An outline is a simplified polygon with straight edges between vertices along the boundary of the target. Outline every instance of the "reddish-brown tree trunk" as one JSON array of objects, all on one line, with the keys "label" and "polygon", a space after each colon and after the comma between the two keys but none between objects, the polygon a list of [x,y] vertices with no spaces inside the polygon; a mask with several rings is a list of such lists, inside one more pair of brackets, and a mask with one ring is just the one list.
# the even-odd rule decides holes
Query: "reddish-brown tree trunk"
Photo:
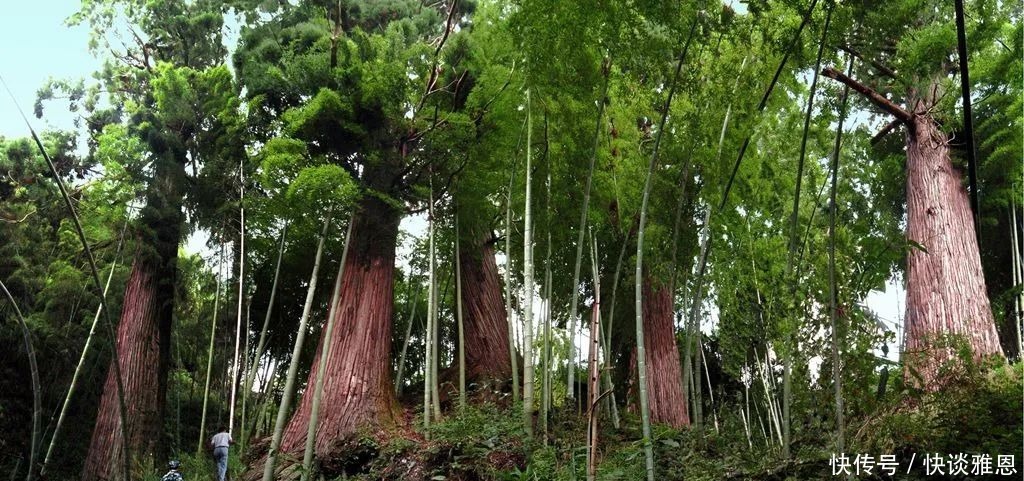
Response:
[{"label": "reddish-brown tree trunk", "polygon": [[[647,371],[647,388],[651,422],[666,424],[677,428],[690,424],[686,398],[683,389],[679,351],[677,347],[674,329],[672,296],[668,285],[655,285],[656,281],[646,276],[643,283],[643,322]],[[636,352],[635,347],[630,356],[630,400],[636,396]]]},{"label": "reddish-brown tree trunk", "polygon": [[479,236],[476,242],[460,242],[459,260],[462,272],[462,296],[465,320],[465,347],[467,383],[494,381],[504,383],[511,379],[511,372],[506,311],[502,295],[502,284],[496,264],[494,248],[488,236]]},{"label": "reddish-brown tree trunk", "polygon": [[[399,216],[395,210],[376,197],[367,196],[354,218],[348,254],[341,284],[332,339],[321,338],[314,359],[318,359],[326,343],[330,343],[315,445],[316,455],[320,457],[330,452],[334,442],[344,440],[361,428],[373,428],[393,423],[400,413],[391,382],[390,362],[393,301],[393,277]],[[314,364],[306,385],[306,390],[282,437],[281,452],[301,456],[307,434],[314,385],[319,374]]]},{"label": "reddish-brown tree trunk", "polygon": [[[129,446],[134,460],[152,458],[156,453],[161,432],[163,407],[166,390],[167,352],[166,346],[169,335],[171,318],[168,306],[172,306],[171,290],[160,284],[159,270],[138,257],[133,265],[126,289],[121,318],[117,334],[117,350],[124,387],[125,401],[127,408]],[[108,371],[88,454],[85,461],[82,479],[87,481],[123,479],[122,434],[115,371],[112,366]]]},{"label": "reddish-brown tree trunk", "polygon": [[986,289],[967,191],[961,183],[961,173],[951,162],[947,139],[928,112],[935,100],[928,95],[920,96],[912,95],[909,103],[916,114],[907,128],[906,151],[908,239],[922,245],[924,249],[910,249],[907,260],[906,377],[916,384],[916,374],[920,376],[921,387],[932,390],[942,384],[937,377],[940,366],[954,356],[955,350],[948,345],[949,336],[960,337],[971,345],[975,360],[992,355],[1003,356]]},{"label": "reddish-brown tree trunk", "polygon": [[[177,272],[177,252],[181,239],[184,216],[181,208],[185,152],[172,138],[154,161],[155,176],[147,191],[146,206],[141,213],[138,246],[125,292],[117,334],[116,350],[124,391],[130,464],[144,463],[162,453],[163,420]],[[117,377],[112,361],[107,376],[82,476],[82,480],[122,480],[124,476],[123,443]]]}]

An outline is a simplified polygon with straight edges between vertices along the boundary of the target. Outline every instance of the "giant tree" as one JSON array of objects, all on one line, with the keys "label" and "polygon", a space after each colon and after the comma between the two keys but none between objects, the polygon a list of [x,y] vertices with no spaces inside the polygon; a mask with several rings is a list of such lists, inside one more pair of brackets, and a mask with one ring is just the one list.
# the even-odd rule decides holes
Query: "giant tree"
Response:
[{"label": "giant tree", "polygon": [[[269,19],[245,29],[234,61],[250,102],[250,117],[259,135],[272,135],[280,129],[279,117],[289,122],[289,135],[306,145],[310,154],[345,169],[356,181],[360,194],[354,208],[346,262],[340,283],[332,337],[321,337],[316,351],[330,348],[324,373],[313,367],[306,386],[314,386],[319,376],[324,374],[322,404],[332,407],[321,414],[315,442],[316,457],[322,457],[337,441],[348,438],[362,428],[387,425],[397,420],[398,408],[391,383],[392,302],[396,243],[400,218],[423,199],[428,164],[441,164],[433,170],[443,172],[444,160],[422,155],[421,141],[432,133],[461,128],[457,118],[445,115],[465,99],[456,28],[467,11],[457,4],[423,8],[414,2],[401,2],[388,6],[369,3],[304,2],[297,5],[281,4],[265,15]],[[307,390],[283,432],[280,451],[293,454],[304,447],[313,393]]]},{"label": "giant tree", "polygon": [[[117,334],[117,354],[124,382],[128,424],[126,432],[131,451],[145,461],[159,452],[174,303],[178,248],[185,232],[186,184],[206,181],[201,172],[209,159],[239,159],[242,152],[236,112],[238,107],[230,73],[220,64],[226,54],[221,41],[221,3],[207,1],[184,4],[169,1],[147,2],[89,1],[72,19],[72,23],[89,23],[94,31],[92,47],[112,53],[99,77],[112,109],[97,108],[95,96],[85,101],[92,129],[122,119],[130,135],[142,140],[144,155],[128,168],[144,185],[143,205],[134,234],[137,240]],[[119,479],[124,473],[112,469],[121,462],[121,430],[114,368],[108,375],[83,473],[83,479]],[[128,32],[134,40],[111,49],[113,39]]]},{"label": "giant tree", "polygon": [[[847,50],[862,60],[852,78],[830,67],[824,74],[849,86],[864,100],[893,118],[882,134],[902,125],[905,132],[905,196],[909,249],[906,262],[907,296],[906,325],[907,377],[918,387],[934,389],[942,385],[938,368],[954,356],[956,337],[969,345],[975,359],[1003,355],[988,296],[969,193],[961,178],[967,167],[953,161],[949,138],[957,136],[943,125],[963,125],[955,110],[953,78],[957,71],[954,66],[969,60],[957,57],[953,15],[949,4],[939,8],[912,8],[904,3],[871,3],[856,13],[864,16],[863,29],[847,40]],[[1002,22],[974,22],[969,27],[970,53],[984,52],[987,45],[994,42]],[[969,10],[989,12],[1003,19],[1005,6],[987,1],[970,2]],[[884,79],[877,87],[854,79],[869,77]]]}]

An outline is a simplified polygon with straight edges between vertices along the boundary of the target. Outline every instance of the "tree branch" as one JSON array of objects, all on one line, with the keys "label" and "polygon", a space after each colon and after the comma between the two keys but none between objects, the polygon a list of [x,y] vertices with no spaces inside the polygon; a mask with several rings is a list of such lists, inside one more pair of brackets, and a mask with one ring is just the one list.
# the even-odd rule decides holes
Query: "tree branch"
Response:
[{"label": "tree branch", "polygon": [[848,45],[839,45],[837,48],[870,65],[875,68],[879,72],[891,78],[898,80],[898,77],[895,71],[889,67],[875,60],[865,58],[863,54]]},{"label": "tree branch", "polygon": [[879,93],[831,67],[823,69],[821,74],[838,81],[848,86],[855,91],[866,97],[872,103],[895,117],[901,121],[909,123],[913,121],[913,115],[891,101]]},{"label": "tree branch", "polygon": [[873,147],[877,144],[889,134],[905,122],[901,120],[897,119],[890,122],[886,125],[876,134],[872,138],[870,143]]}]

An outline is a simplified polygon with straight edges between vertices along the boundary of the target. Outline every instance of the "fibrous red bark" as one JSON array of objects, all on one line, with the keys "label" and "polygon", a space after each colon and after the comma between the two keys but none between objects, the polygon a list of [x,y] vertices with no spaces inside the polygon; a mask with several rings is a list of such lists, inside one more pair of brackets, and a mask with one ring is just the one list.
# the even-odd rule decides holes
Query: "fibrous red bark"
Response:
[{"label": "fibrous red bark", "polygon": [[[643,284],[643,322],[647,371],[647,388],[651,422],[666,424],[677,428],[690,424],[686,398],[683,391],[680,358],[674,331],[673,308],[671,291],[667,285],[658,285],[649,277],[645,277]],[[636,387],[636,352],[635,347],[630,357],[631,375],[630,383],[631,399]]]},{"label": "fibrous red bark", "polygon": [[[354,218],[348,254],[340,288],[338,307],[335,311],[334,331],[330,339],[321,338],[314,359],[319,359],[321,350],[329,343],[330,347],[326,367],[321,410],[316,435],[315,450],[318,458],[328,452],[333,442],[343,440],[362,428],[392,424],[400,413],[391,382],[390,361],[393,300],[393,278],[399,214],[379,198],[367,196]],[[313,389],[307,389],[282,435],[281,452],[295,454],[304,450],[312,401]],[[319,374],[315,365],[305,386],[313,387]]]},{"label": "fibrous red bark", "polygon": [[460,242],[459,260],[462,272],[462,296],[465,320],[465,340],[466,374],[467,382],[508,381],[511,377],[511,371],[506,310],[502,295],[502,285],[495,259],[495,252],[489,236],[480,236],[476,242]]},{"label": "fibrous red bark", "polygon": [[994,355],[1003,356],[986,289],[968,194],[961,182],[961,172],[951,162],[947,138],[927,111],[933,107],[935,99],[927,95],[911,95],[915,116],[908,128],[906,148],[908,239],[922,245],[924,249],[911,249],[907,258],[906,363],[908,373],[917,372],[925,389],[934,389],[942,384],[937,377],[940,366],[956,354],[943,337],[958,336],[970,343],[975,360]]},{"label": "fibrous red bark", "polygon": [[[121,318],[117,334],[117,354],[120,362],[128,421],[128,441],[133,459],[147,458],[155,455],[161,432],[163,407],[166,390],[167,350],[171,318],[168,306],[172,306],[171,290],[159,285],[159,276],[148,262],[137,258],[133,265],[126,289]],[[122,435],[116,374],[112,366],[108,371],[96,421],[82,475],[83,481],[123,479]]]},{"label": "fibrous red bark", "polygon": [[[138,245],[125,291],[116,342],[116,354],[123,385],[130,465],[141,461],[154,459],[161,447],[163,420],[177,272],[177,251],[181,240],[184,217],[182,210],[182,187],[184,183],[184,152],[177,143],[169,143],[154,162],[154,180],[148,188],[145,208],[141,211]],[[82,476],[82,480],[122,480],[124,475],[123,443],[117,373],[113,359],[107,375]]]},{"label": "fibrous red bark", "polygon": [[907,259],[907,307],[905,319],[905,377],[920,387],[931,390],[941,387],[940,367],[956,355],[950,337],[958,337],[969,343],[976,361],[991,356],[1004,357],[996,329],[986,288],[968,194],[961,182],[962,173],[951,161],[947,138],[930,113],[941,96],[939,80],[932,81],[922,92],[912,88],[907,97],[908,111],[867,87],[833,69],[825,69],[822,74],[848,85],[871,102],[906,124],[907,238],[925,249],[910,249]]}]

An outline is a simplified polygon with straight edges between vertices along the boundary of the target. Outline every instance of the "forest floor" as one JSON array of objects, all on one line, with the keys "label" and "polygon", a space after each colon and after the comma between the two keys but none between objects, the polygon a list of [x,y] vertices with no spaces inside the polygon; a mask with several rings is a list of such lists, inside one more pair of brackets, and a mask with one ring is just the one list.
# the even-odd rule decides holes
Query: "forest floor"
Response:
[{"label": "forest floor", "polygon": [[[872,455],[877,463],[881,455],[892,455],[900,468],[896,476],[888,476],[877,464],[871,473],[861,472],[853,478],[866,480],[1021,479],[1021,461],[1024,364],[991,368],[975,368],[951,374],[949,387],[935,393],[916,392],[903,386],[900,379],[891,380],[882,400],[875,389],[866,390],[866,401],[850,396],[845,452],[851,462],[857,454]],[[478,480],[563,481],[586,480],[585,417],[572,410],[556,406],[547,435],[539,427],[532,439],[526,437],[518,409],[490,402],[471,406],[459,415],[456,407],[425,433],[416,407],[407,409],[405,422],[389,431],[369,433],[338,443],[320,463],[321,479],[468,481]],[[794,404],[795,413],[807,411],[803,421],[794,413],[793,456],[788,461],[781,456],[777,434],[755,427],[748,439],[739,414],[741,403],[727,403],[707,412],[703,432],[695,426],[678,430],[656,425],[652,432],[657,480],[737,480],[770,481],[835,479],[834,420],[828,415],[831,405],[814,404],[813,399],[827,399],[828,387],[804,395],[806,402]],[[597,480],[644,480],[644,458],[639,418],[623,411],[620,429],[613,429],[610,420],[602,419]],[[927,474],[922,458],[937,452],[949,457],[961,454],[990,456],[994,477]],[[996,476],[997,458],[1014,454],[1014,476]],[[185,464],[200,472],[213,472],[208,460],[188,460]],[[235,461],[231,471],[246,471],[243,461]],[[189,480],[204,480],[203,475],[192,475]]]}]

